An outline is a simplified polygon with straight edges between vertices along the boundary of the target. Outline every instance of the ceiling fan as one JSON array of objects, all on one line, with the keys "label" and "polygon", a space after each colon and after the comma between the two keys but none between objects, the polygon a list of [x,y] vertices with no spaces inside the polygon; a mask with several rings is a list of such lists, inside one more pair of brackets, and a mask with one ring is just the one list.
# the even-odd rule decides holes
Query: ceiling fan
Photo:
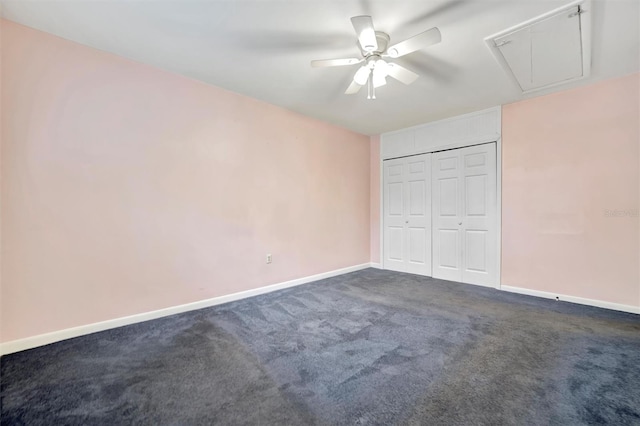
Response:
[{"label": "ceiling fan", "polygon": [[344,94],[356,94],[364,85],[368,85],[368,99],[375,99],[375,89],[386,84],[386,77],[390,76],[407,85],[412,83],[418,78],[418,74],[394,63],[388,62],[382,58],[397,58],[442,41],[439,29],[434,27],[399,43],[389,46],[390,38],[388,34],[375,30],[371,16],[358,16],[350,18],[358,38],[358,44],[363,58],[355,58],[316,60],[311,61],[311,67],[322,67],[343,66],[364,63],[356,72],[352,82]]}]

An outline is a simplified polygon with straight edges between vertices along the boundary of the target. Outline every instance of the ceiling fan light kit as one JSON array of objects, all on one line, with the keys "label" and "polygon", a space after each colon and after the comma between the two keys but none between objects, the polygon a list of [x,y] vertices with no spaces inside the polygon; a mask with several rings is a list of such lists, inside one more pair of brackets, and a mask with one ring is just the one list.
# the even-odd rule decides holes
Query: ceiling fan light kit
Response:
[{"label": "ceiling fan light kit", "polygon": [[435,27],[394,45],[389,46],[390,38],[388,34],[375,30],[371,16],[357,16],[350,18],[358,39],[357,44],[360,49],[362,58],[356,58],[317,60],[311,61],[311,67],[346,66],[366,62],[356,72],[351,83],[344,94],[355,94],[366,84],[368,88],[368,99],[376,99],[375,89],[385,85],[387,75],[407,85],[413,83],[419,75],[395,63],[386,62],[383,58],[390,58],[394,59],[411,53],[431,45],[439,43],[441,39],[440,31]]}]

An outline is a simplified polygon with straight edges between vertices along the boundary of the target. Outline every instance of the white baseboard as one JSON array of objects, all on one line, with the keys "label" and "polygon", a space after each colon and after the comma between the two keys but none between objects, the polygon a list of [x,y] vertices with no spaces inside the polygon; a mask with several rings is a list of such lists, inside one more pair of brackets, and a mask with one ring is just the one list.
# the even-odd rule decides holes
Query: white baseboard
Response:
[{"label": "white baseboard", "polygon": [[[84,335],[181,313],[209,307],[300,285],[372,267],[372,268],[383,269],[380,263],[366,263],[292,280],[263,287],[162,309],[66,329],[7,342],[0,344],[0,355],[13,353]],[[640,307],[571,296],[510,286],[502,285],[500,290],[516,293],[545,298],[592,306],[626,312],[640,314]]]},{"label": "white baseboard", "polygon": [[597,307],[613,310],[637,314],[640,314],[640,307],[609,302],[598,300],[579,297],[560,294],[517,287],[502,285],[501,290],[510,292],[556,300]]},{"label": "white baseboard", "polygon": [[123,326],[159,318],[180,313],[201,309],[275,291],[353,272],[371,267],[371,263],[366,263],[288,281],[240,292],[153,311],[80,326],[30,337],[7,342],[0,344],[0,356],[76,337]]}]

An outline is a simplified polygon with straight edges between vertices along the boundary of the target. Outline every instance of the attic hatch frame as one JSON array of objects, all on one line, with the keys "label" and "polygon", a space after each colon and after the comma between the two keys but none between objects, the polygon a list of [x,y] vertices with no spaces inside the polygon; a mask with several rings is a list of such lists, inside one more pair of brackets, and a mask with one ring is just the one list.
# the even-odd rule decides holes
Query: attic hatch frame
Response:
[{"label": "attic hatch frame", "polygon": [[[591,70],[591,0],[576,0],[572,2],[502,31],[489,36],[484,39],[486,44],[500,66],[509,77],[512,82],[522,94],[527,94],[562,85],[580,80],[590,76]],[[578,15],[580,30],[580,45],[582,60],[582,75],[580,76],[568,79],[525,90],[521,86],[512,69],[504,57],[499,48],[506,43],[496,43],[496,39],[504,37],[536,24],[570,11],[576,7],[578,8],[577,15]]]}]

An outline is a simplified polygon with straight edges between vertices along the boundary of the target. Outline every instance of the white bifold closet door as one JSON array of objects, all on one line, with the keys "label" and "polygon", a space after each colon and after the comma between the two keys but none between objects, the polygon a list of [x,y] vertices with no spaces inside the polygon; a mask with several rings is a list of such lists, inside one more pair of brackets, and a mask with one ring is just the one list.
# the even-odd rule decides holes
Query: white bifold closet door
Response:
[{"label": "white bifold closet door", "polygon": [[384,243],[383,252],[385,269],[431,276],[431,262],[431,153],[383,161],[383,185]]},{"label": "white bifold closet door", "polygon": [[495,143],[474,146],[435,153],[432,155],[433,227],[433,277],[443,279],[494,287],[497,283],[497,209],[496,148]]}]

